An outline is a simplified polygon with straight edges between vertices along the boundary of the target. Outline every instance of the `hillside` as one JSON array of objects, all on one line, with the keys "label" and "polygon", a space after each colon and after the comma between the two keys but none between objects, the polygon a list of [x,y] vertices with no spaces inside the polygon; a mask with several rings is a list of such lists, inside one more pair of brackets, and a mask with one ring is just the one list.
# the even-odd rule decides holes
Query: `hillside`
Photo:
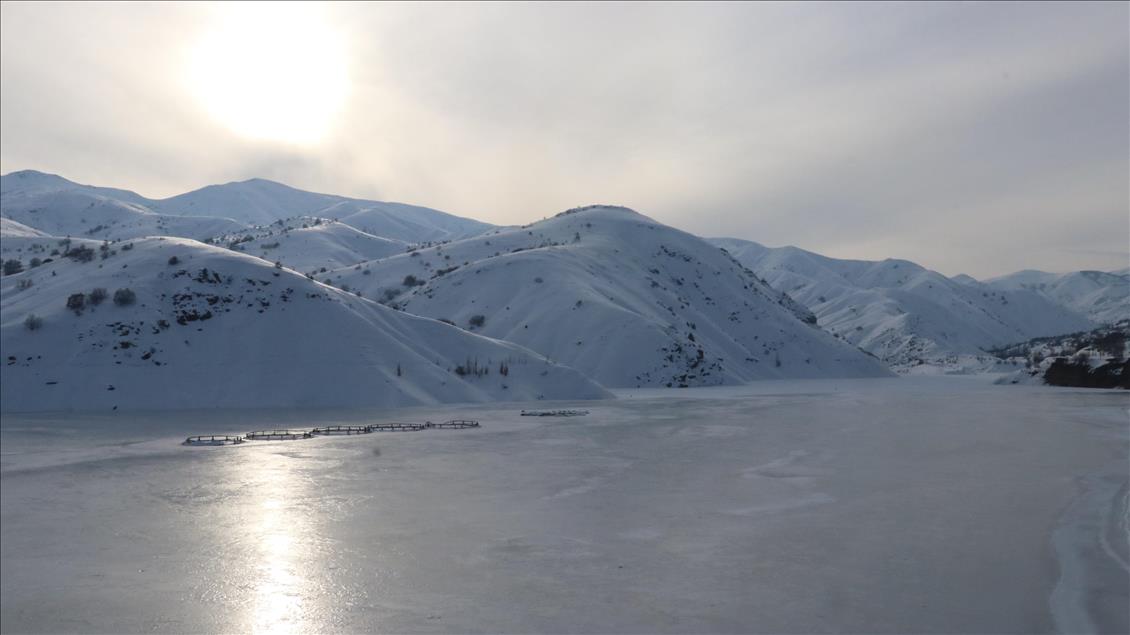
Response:
[{"label": "hillside", "polygon": [[0,237],[40,237],[47,236],[48,234],[8,218],[0,217]]},{"label": "hillside", "polygon": [[165,199],[150,199],[126,190],[78,184],[58,176],[27,170],[0,176],[0,215],[49,234],[113,240],[153,235],[179,236],[201,239],[235,232],[250,226],[267,225],[289,218],[304,216],[351,220],[346,223],[362,232],[393,240],[416,243],[457,239],[478,234],[493,226],[420,206],[364,200],[303,191],[275,182],[259,179],[209,186]]},{"label": "hillside", "polygon": [[[44,263],[49,263],[62,257],[63,253],[73,247],[85,246],[93,251],[94,258],[101,259],[104,252],[109,255],[110,243],[87,239],[75,239],[41,235],[26,236],[10,235],[4,235],[0,243],[0,256],[5,260],[17,260],[24,269],[37,267]],[[102,245],[107,245],[106,250],[102,249]]]},{"label": "hillside", "polygon": [[284,266],[304,272],[312,272],[343,267],[374,259],[378,259],[405,252],[408,247],[407,243],[371,235],[340,222],[302,216],[278,221],[267,226],[259,226],[211,238],[209,242],[254,255],[273,262],[282,262]]},{"label": "hillside", "polygon": [[199,239],[243,229],[246,225],[228,218],[212,217],[186,217],[158,214],[137,195],[123,191],[82,186],[51,175],[22,172],[1,177],[3,184],[0,196],[0,216],[49,235],[108,240],[128,239],[154,235],[178,236]]},{"label": "hillside", "polygon": [[986,350],[1030,338],[1082,330],[1092,326],[1085,317],[1055,304],[1030,291],[983,288],[972,284],[959,282],[905,260],[861,261],[834,259],[793,247],[769,248],[753,242],[734,239],[714,239],[710,242],[728,250],[743,264],[812,310],[824,327],[885,360],[890,365],[904,372],[925,365],[953,370],[984,368],[996,363]]},{"label": "hillside", "polygon": [[1101,326],[1090,331],[1035,339],[994,350],[995,354],[1023,368],[997,379],[996,384],[1042,384],[1077,387],[1130,389],[1130,319],[1123,319],[1116,323]]},{"label": "hillside", "polygon": [[456,240],[481,234],[494,227],[488,224],[452,216],[427,208],[398,203],[384,203],[368,201],[346,201],[321,211],[321,215],[333,218],[367,233],[405,242],[420,243]]},{"label": "hillside", "polygon": [[105,246],[106,258],[100,256],[101,244],[75,241],[68,245],[69,254],[0,280],[0,349],[5,363],[0,398],[4,411],[79,409],[177,409],[211,407],[391,407],[424,403],[505,400],[602,398],[608,393],[588,379],[516,345],[489,339],[431,320],[408,315],[312,281],[291,270],[277,268],[257,258],[183,239],[151,238]]},{"label": "hillside", "polygon": [[1130,317],[1130,274],[1124,272],[1080,271],[1058,274],[1032,270],[1027,270],[987,280],[983,284],[993,289],[1004,290],[1027,290],[1038,294],[1052,302],[1087,316],[1096,323],[1111,323]]},{"label": "hillside", "polygon": [[877,361],[818,328],[811,313],[744,270],[735,260],[695,236],[667,227],[625,208],[595,206],[572,210],[522,228],[497,229],[482,236],[426,248],[317,276],[321,279],[394,305],[408,312],[451,321],[470,330],[520,344],[585,373],[607,386],[682,386],[730,384],[766,378],[882,376],[889,372]]},{"label": "hillside", "polygon": [[229,216],[251,225],[265,225],[283,219],[299,216],[319,217],[340,220],[366,233],[405,242],[421,242],[456,239],[480,233],[492,227],[488,224],[419,206],[354,199],[340,196],[308,192],[263,179],[250,180],[211,186],[155,202],[154,208],[166,214],[187,215]]}]

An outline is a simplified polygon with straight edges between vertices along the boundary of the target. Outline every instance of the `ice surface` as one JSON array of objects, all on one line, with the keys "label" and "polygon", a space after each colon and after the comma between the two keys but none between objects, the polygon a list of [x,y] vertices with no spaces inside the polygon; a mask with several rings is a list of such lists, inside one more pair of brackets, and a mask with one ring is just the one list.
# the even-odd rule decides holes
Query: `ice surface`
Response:
[{"label": "ice surface", "polygon": [[[431,407],[398,411],[250,411],[103,416],[6,415],[0,427],[0,623],[3,632],[1018,632],[1127,631],[1127,393],[988,384],[983,378],[938,378],[764,382],[745,387],[667,391],[633,390],[606,402],[538,402],[537,407],[589,409],[587,418],[520,417],[524,404]],[[240,433],[257,428],[462,418],[481,420],[482,429],[377,434],[203,448],[178,445],[187,434]]]}]

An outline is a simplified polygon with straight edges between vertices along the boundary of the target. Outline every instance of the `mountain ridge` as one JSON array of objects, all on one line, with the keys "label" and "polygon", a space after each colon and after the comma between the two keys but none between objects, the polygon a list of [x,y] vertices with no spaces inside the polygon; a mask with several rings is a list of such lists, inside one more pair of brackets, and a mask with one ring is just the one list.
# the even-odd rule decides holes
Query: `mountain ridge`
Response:
[{"label": "mountain ridge", "polygon": [[[494,225],[424,207],[401,203],[374,201],[306,191],[267,179],[257,178],[212,185],[162,199],[150,199],[131,191],[80,184],[57,175],[30,170],[23,170],[0,176],[0,214],[37,229],[68,235],[89,235],[106,239],[134,238],[144,235],[186,235],[166,231],[160,227],[192,227],[202,222],[182,219],[210,218],[228,220],[227,227],[215,227],[214,235],[258,225],[266,225],[294,216],[354,217],[353,223],[345,222],[364,232],[407,242],[422,242],[460,238],[480,233]],[[33,211],[59,205],[53,200],[59,197],[73,199],[64,212],[72,216],[97,206],[89,220],[55,219],[56,225],[50,230],[37,226]],[[153,219],[141,223],[131,216],[154,215]],[[135,231],[116,231],[115,226],[124,225],[129,228],[144,227]],[[193,230],[189,237],[201,239],[209,235]],[[96,226],[100,232],[89,233]]]},{"label": "mountain ridge", "polygon": [[994,363],[987,350],[1017,341],[1089,328],[1091,320],[1029,291],[992,289],[979,283],[959,282],[902,258],[877,261],[835,259],[795,247],[771,248],[749,240],[716,238],[709,241],[732,252],[737,259],[815,312],[822,325],[877,355],[896,368],[907,372],[920,365],[985,367]]},{"label": "mountain ridge", "polygon": [[743,269],[739,263],[695,236],[661,224],[631,209],[613,206],[587,206],[521,227],[499,228],[482,235],[329,272],[322,277],[336,285],[380,299],[403,310],[445,320],[523,345],[592,376],[605,385],[614,387],[730,384],[760,378],[886,375],[886,371],[872,359],[815,326],[815,315]]}]

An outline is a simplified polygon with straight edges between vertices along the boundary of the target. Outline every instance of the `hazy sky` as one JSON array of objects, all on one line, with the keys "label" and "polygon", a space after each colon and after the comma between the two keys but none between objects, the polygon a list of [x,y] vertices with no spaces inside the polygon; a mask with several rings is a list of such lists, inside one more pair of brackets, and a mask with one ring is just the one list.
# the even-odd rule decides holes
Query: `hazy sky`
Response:
[{"label": "hazy sky", "polygon": [[792,244],[840,258],[908,258],[946,273],[988,276],[1020,269],[1122,268],[1130,264],[1130,5],[1076,3],[955,4],[353,4],[306,6],[167,4],[3,4],[0,19],[0,172],[36,168],[87,183],[123,187],[157,198],[212,184],[260,176],[317,191],[415,203],[500,224],[527,222],[576,205],[598,202],[628,205],[665,223],[705,236],[735,236],[774,246]]}]

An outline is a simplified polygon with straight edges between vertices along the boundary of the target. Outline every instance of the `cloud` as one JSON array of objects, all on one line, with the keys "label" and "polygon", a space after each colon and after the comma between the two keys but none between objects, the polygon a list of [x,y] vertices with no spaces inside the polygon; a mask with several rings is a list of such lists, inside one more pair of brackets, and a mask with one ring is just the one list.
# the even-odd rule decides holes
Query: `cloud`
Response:
[{"label": "cloud", "polygon": [[211,121],[184,88],[185,53],[223,14],[223,5],[46,5],[3,4],[0,169],[40,168],[82,180],[166,196],[209,183],[261,176],[309,189],[419,203],[498,223],[521,223],[588,201],[620,203],[699,235],[733,235],[771,244],[795,244],[836,256],[862,258],[905,257],[949,273],[996,274],[1019,268],[1109,268],[1125,266],[1130,223],[1126,176],[1130,169],[1129,9],[1122,3],[850,4],[338,4],[316,9],[349,50],[350,98],[325,140],[313,147],[250,141]]}]

